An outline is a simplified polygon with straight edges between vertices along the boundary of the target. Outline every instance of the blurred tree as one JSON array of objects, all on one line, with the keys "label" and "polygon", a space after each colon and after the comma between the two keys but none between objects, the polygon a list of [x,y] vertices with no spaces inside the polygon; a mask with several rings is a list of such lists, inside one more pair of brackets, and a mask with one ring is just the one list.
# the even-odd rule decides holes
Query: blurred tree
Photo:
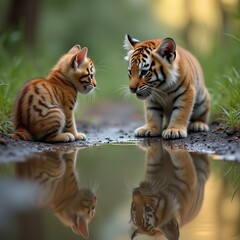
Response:
[{"label": "blurred tree", "polygon": [[2,33],[5,31],[9,32],[10,31],[16,31],[23,30],[23,39],[28,47],[33,47],[36,39],[37,28],[40,9],[40,6],[41,0],[11,0],[9,3],[9,8],[7,14],[5,18],[5,23],[2,27],[1,32]]}]

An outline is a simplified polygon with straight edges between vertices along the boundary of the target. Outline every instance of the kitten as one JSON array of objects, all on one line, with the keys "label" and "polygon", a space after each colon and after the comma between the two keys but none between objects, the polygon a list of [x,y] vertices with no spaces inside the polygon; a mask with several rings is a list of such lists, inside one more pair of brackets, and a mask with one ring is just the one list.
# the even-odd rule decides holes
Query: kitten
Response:
[{"label": "kitten", "polygon": [[34,140],[48,142],[66,142],[78,140],[85,140],[86,136],[82,133],[78,133],[76,127],[73,110],[77,99],[77,92],[85,94],[89,93],[96,86],[95,73],[95,69],[92,60],[87,57],[88,48],[81,49],[80,45],[76,45],[58,61],[46,78],[36,78],[24,85],[20,92],[15,106],[14,115],[14,126],[15,132],[9,135],[13,138],[25,140]]},{"label": "kitten", "polygon": [[50,207],[63,224],[72,228],[73,232],[87,239],[89,235],[88,225],[94,217],[96,212],[96,196],[95,191],[88,188],[80,188],[78,183],[77,172],[75,168],[77,154],[78,150],[74,149],[67,152],[52,152],[33,155],[28,158],[26,162],[16,164],[16,175],[22,179],[26,179],[36,184],[39,190],[39,195],[37,201],[37,205],[43,207]]}]

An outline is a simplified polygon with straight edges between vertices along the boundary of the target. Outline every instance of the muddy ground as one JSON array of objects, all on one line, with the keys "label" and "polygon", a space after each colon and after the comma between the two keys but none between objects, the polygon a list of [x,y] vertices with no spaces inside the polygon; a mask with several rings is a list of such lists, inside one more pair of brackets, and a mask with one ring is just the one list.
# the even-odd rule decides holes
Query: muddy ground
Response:
[{"label": "muddy ground", "polygon": [[[32,153],[53,150],[63,150],[75,147],[88,147],[101,144],[126,143],[130,142],[134,143],[143,139],[139,138],[134,138],[133,134],[135,129],[143,124],[144,120],[142,115],[134,106],[118,104],[104,104],[93,109],[89,110],[88,109],[80,121],[77,121],[78,130],[85,133],[87,136],[87,141],[78,141],[70,143],[63,143],[51,144],[36,142],[29,142],[11,139],[6,135],[0,133],[0,163],[6,162],[24,160],[24,157]],[[169,140],[167,142],[172,145],[187,149],[187,150],[213,154],[227,160],[236,160],[240,162],[240,132],[236,132],[222,128],[220,123],[215,122],[210,125],[210,131],[202,133],[189,133],[187,139]]]}]

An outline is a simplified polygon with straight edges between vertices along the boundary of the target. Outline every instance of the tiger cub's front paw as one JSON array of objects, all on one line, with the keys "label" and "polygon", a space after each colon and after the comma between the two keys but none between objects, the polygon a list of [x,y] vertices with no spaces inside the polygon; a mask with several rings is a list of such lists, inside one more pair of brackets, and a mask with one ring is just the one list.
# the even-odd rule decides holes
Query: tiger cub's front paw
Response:
[{"label": "tiger cub's front paw", "polygon": [[183,138],[187,137],[187,130],[185,129],[173,128],[169,128],[165,130],[164,130],[162,134],[162,137],[165,139],[176,139]]},{"label": "tiger cub's front paw", "polygon": [[134,133],[135,136],[138,137],[152,137],[161,136],[161,132],[159,128],[153,127],[152,127],[145,125],[145,126],[137,128]]},{"label": "tiger cub's front paw", "polygon": [[82,133],[76,133],[75,136],[75,140],[86,140],[86,135]]}]

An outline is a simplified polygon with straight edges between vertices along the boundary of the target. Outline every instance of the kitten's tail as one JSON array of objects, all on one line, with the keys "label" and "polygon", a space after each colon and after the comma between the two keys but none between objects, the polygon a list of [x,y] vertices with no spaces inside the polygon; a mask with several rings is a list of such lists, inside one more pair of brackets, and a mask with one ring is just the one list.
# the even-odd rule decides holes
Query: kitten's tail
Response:
[{"label": "kitten's tail", "polygon": [[32,141],[33,139],[31,135],[27,129],[23,128],[19,128],[13,133],[8,135],[12,138],[15,139],[28,141]]}]

